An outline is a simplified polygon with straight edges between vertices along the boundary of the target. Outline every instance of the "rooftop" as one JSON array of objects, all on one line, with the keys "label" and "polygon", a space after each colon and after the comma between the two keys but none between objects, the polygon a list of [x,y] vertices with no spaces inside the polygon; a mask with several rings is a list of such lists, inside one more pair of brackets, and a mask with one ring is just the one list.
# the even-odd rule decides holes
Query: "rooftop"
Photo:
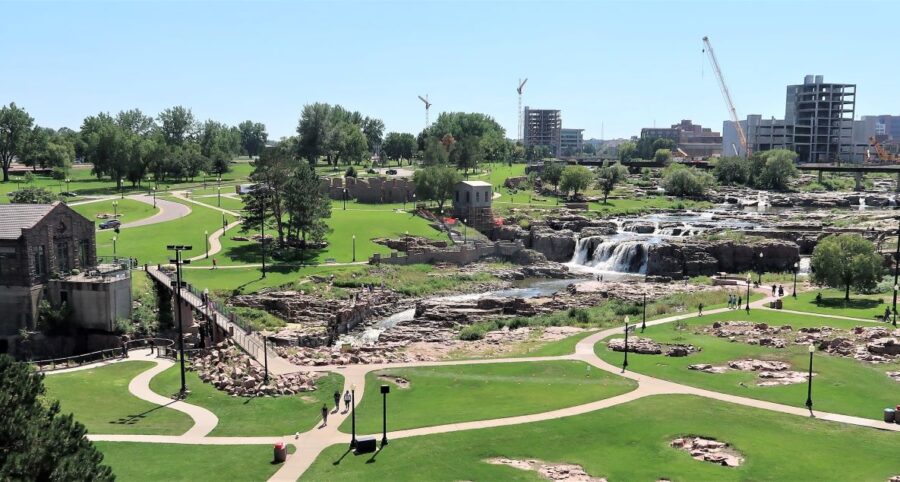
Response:
[{"label": "rooftop", "polygon": [[461,184],[463,184],[474,187],[486,187],[484,186],[490,187],[491,185],[490,183],[483,181],[461,181]]},{"label": "rooftop", "polygon": [[31,228],[47,215],[55,206],[55,204],[0,204],[0,239],[13,240],[20,238],[22,234],[22,230]]}]

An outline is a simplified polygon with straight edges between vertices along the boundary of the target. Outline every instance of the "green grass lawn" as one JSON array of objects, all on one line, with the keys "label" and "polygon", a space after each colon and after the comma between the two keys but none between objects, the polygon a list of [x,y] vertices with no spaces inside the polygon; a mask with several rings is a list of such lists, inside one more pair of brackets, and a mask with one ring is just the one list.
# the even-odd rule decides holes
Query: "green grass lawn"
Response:
[{"label": "green grass lawn", "polygon": [[575,348],[578,342],[596,332],[593,330],[576,334],[559,340],[543,343],[527,348],[524,352],[515,354],[514,356],[529,357],[560,356],[572,354],[575,352]]},{"label": "green grass lawn", "polygon": [[[532,458],[550,462],[580,464],[594,477],[605,477],[612,481],[651,481],[663,478],[678,481],[738,481],[761,480],[798,481],[883,481],[899,472],[900,437],[896,434],[760,410],[697,397],[672,395],[650,397],[588,414],[528,424],[391,440],[389,445],[373,457],[348,455],[346,445],[335,445],[323,452],[303,476],[304,481],[448,481],[471,480],[536,481],[542,479],[533,472],[483,462],[491,457]],[[669,442],[676,437],[691,434],[703,435],[730,443],[746,457],[746,463],[736,469],[693,460],[688,453],[669,447]]]},{"label": "green grass lawn", "polygon": [[650,196],[641,198],[615,199],[609,199],[606,204],[599,202],[591,202],[589,209],[605,215],[615,215],[634,214],[654,210],[687,209],[702,209],[711,207],[711,203],[703,201],[681,200],[664,196]]},{"label": "green grass lawn", "polygon": [[[233,397],[200,380],[195,372],[187,372],[186,382],[191,392],[186,402],[206,408],[214,413],[219,419],[219,423],[210,435],[215,436],[275,436],[306,431],[315,426],[319,419],[322,402],[333,406],[333,392],[343,388],[343,377],[332,374],[318,380],[316,391],[294,396],[250,398],[244,397]],[[172,367],[154,378],[151,382],[151,389],[157,393],[166,396],[178,392],[180,385],[180,374],[177,367]]]},{"label": "green grass lawn", "polygon": [[[192,211],[186,216],[172,221],[122,230],[118,235],[109,230],[97,233],[97,255],[113,255],[112,237],[117,236],[116,255],[124,257],[136,257],[140,263],[166,264],[173,253],[166,250],[166,245],[177,244],[192,245],[193,250],[185,253],[186,258],[204,254],[206,240],[205,231],[212,232],[221,228],[223,214],[213,209],[209,209],[193,204],[188,204]],[[228,223],[235,219],[229,215],[224,215]],[[178,202],[172,197],[172,202]]]},{"label": "green grass lawn", "polygon": [[99,434],[127,434],[180,435],[192,427],[192,420],[186,414],[141,400],[128,392],[128,385],[133,378],[142,372],[154,366],[151,362],[130,361],[92,369],[48,376],[44,380],[48,397],[59,400],[62,413],[73,413],[76,419],[87,427],[90,433]]},{"label": "green grass lawn", "polygon": [[265,278],[261,277],[262,273],[260,267],[247,267],[213,270],[208,268],[194,269],[183,269],[183,278],[193,285],[201,289],[208,288],[213,291],[229,295],[236,290],[245,293],[252,293],[264,288],[278,287],[292,284],[312,275],[327,275],[333,273],[343,273],[358,272],[364,270],[365,266],[358,265],[344,266],[296,266],[276,265],[267,267],[267,274]]},{"label": "green grass lawn", "polygon": [[[880,316],[884,314],[886,308],[891,306],[893,293],[886,293],[867,295],[852,293],[850,301],[845,301],[843,291],[834,289],[814,289],[814,290],[798,293],[796,301],[791,295],[783,297],[784,309],[807,312],[867,319],[871,320],[876,316]],[[817,305],[815,299],[818,293],[822,294],[822,303]]]},{"label": "green grass lawn", "polygon": [[[379,392],[381,383],[392,385],[389,400],[389,425],[392,430],[439,425],[458,422],[489,419],[536,413],[582,404],[628,392],[636,387],[635,382],[591,368],[585,363],[573,361],[546,362],[487,364],[391,369],[368,374],[364,397],[357,410],[357,433],[375,433],[381,430],[382,397]],[[409,388],[400,388],[396,385],[378,378],[379,375],[400,376],[410,381]],[[345,433],[350,431],[349,420],[340,427]]]},{"label": "green grass lawn", "polygon": [[104,455],[103,464],[110,466],[119,481],[193,481],[214,479],[220,481],[263,481],[269,479],[281,466],[271,463],[273,458],[273,447],[267,444],[257,445],[192,445],[124,442],[93,442]]},{"label": "green grass lawn", "polygon": [[[722,313],[688,320],[689,329],[677,332],[672,324],[648,327],[643,336],[665,343],[688,343],[703,349],[687,357],[675,358],[658,355],[642,355],[629,353],[629,370],[680,383],[721,392],[801,407],[805,404],[807,393],[806,383],[782,386],[760,387],[756,385],[757,373],[732,370],[721,374],[712,374],[687,369],[687,365],[699,363],[726,365],[729,360],[748,358],[785,361],[790,363],[793,370],[805,372],[808,368],[808,351],[805,345],[790,345],[782,350],[743,343],[707,335],[690,333],[699,325],[708,325],[717,320],[745,320],[768,323],[773,326],[790,324],[796,333],[799,327],[828,326],[847,328],[859,325],[858,322],[784,313],[767,310],[752,310],[749,318],[744,311]],[[900,369],[900,363],[872,365],[820,352],[814,355],[813,401],[814,409],[881,420],[883,409],[900,403],[900,385],[886,376],[885,371]],[[611,364],[620,365],[623,359],[622,352],[611,352],[602,341],[594,349],[600,357]],[[787,335],[786,340],[793,341],[793,336]],[[620,334],[612,338],[623,338]]]},{"label": "green grass lawn", "polygon": [[244,204],[242,200],[223,196],[221,198],[221,204],[217,196],[213,196],[209,197],[205,196],[197,197],[199,196],[192,196],[191,199],[198,202],[214,207],[219,207],[223,209],[235,212],[241,212],[244,208]]},{"label": "green grass lawn", "polygon": [[[70,171],[68,176],[71,181],[68,186],[68,190],[82,196],[120,194],[115,181],[109,178],[97,179],[91,172],[91,168],[75,166]],[[252,165],[245,160],[231,163],[231,171],[222,176],[222,183],[231,183],[240,182],[246,179],[252,170]],[[192,180],[160,183],[159,190],[188,188],[192,186],[202,186],[205,180],[209,186],[215,183],[215,176],[199,176]],[[46,188],[55,194],[67,190],[65,182],[53,179],[47,175],[34,175],[34,181],[30,186]],[[23,175],[11,175],[9,182],[0,182],[0,202],[8,202],[8,193],[29,186],[25,182],[16,183],[15,178],[23,178]],[[123,183],[125,194],[140,193],[147,193],[146,180],[143,186],[133,186],[128,182]]]},{"label": "green grass lawn", "polygon": [[[356,261],[365,261],[374,253],[389,254],[391,250],[372,241],[377,238],[401,237],[407,232],[411,235],[437,239],[446,239],[446,235],[432,228],[426,220],[407,212],[396,212],[397,205],[365,205],[353,203],[353,210],[348,202],[348,210],[343,210],[337,202],[327,222],[332,231],[326,236],[328,246],[321,250],[310,250],[305,261],[309,263],[322,263],[329,259],[333,259],[337,262],[353,262],[353,236],[356,236],[355,247]],[[215,256],[220,265],[259,264],[261,257],[258,243],[247,241],[237,241],[230,239],[240,231],[236,229],[229,232],[222,241],[223,251]],[[211,260],[196,263],[201,266],[211,265]],[[267,228],[267,232],[274,232],[272,228]],[[300,264],[299,259],[291,263]]]},{"label": "green grass lawn", "polygon": [[[118,218],[123,224],[147,218],[156,214],[159,210],[151,205],[142,202],[129,199],[118,199],[114,200],[93,202],[86,204],[71,206],[73,210],[93,221],[98,225],[106,219],[98,219],[97,215],[103,213],[113,214],[117,212],[120,216]],[[116,207],[113,206],[113,202],[117,203]]]}]

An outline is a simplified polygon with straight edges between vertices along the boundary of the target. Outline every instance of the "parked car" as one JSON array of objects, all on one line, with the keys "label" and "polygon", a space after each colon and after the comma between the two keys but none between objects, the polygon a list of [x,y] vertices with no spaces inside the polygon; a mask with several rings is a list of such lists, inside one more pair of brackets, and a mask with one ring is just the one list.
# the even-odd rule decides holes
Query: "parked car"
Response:
[{"label": "parked car", "polygon": [[99,225],[100,230],[101,229],[105,229],[116,228],[121,226],[121,222],[119,220],[115,219],[111,219],[103,222]]}]

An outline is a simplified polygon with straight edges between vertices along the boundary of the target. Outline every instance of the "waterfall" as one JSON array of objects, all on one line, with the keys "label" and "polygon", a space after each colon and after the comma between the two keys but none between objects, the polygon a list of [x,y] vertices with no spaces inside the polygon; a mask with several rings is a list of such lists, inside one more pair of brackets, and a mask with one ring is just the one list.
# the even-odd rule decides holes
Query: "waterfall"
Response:
[{"label": "waterfall", "polygon": [[866,206],[866,199],[863,197],[859,197],[858,202],[859,206],[859,210],[861,211],[865,210]]},{"label": "waterfall", "polygon": [[600,242],[600,237],[586,237],[578,240],[575,252],[569,264],[591,267],[599,271],[611,271],[616,272],[645,274],[647,269],[648,243],[643,241],[633,240],[617,240]]}]

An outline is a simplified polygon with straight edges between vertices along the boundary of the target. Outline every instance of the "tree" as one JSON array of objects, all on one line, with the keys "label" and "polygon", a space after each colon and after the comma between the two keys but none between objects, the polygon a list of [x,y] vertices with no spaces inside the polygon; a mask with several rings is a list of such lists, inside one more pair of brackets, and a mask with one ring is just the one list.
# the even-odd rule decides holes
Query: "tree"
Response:
[{"label": "tree", "polygon": [[672,155],[672,151],[668,149],[657,149],[654,154],[654,161],[663,165],[663,166],[667,166],[671,163]]},{"label": "tree", "polygon": [[814,249],[811,263],[813,282],[833,287],[843,287],[845,292],[845,300],[849,300],[851,286],[858,291],[870,290],[874,288],[881,279],[884,271],[884,259],[877,253],[873,244],[858,234],[840,234],[826,237],[819,242]]},{"label": "tree", "polygon": [[116,116],[115,121],[117,125],[137,135],[145,137],[150,135],[157,127],[153,118],[149,116],[144,115],[140,109],[132,109],[125,111],[120,111]]},{"label": "tree", "polygon": [[196,124],[195,119],[191,110],[180,105],[165,110],[159,114],[160,129],[167,145],[172,146],[180,146],[194,138],[196,131]]},{"label": "tree", "polygon": [[11,193],[10,202],[16,204],[49,204],[53,202],[55,198],[54,194],[50,191],[41,187],[27,187]]},{"label": "tree", "polygon": [[550,161],[544,161],[543,169],[540,176],[542,181],[546,182],[554,186],[554,190],[558,193],[558,189],[563,170],[563,166],[561,163]]},{"label": "tree", "polygon": [[426,166],[443,165],[447,164],[449,161],[449,154],[444,144],[435,138],[428,138],[423,154],[423,162]]},{"label": "tree", "polygon": [[245,206],[241,231],[247,232],[258,232],[261,224],[270,220],[274,222],[279,246],[284,246],[286,232],[284,219],[285,209],[285,187],[295,168],[298,163],[295,157],[296,147],[293,141],[285,141],[276,146],[263,150],[258,159],[253,163],[254,169],[250,175],[250,179],[254,184],[254,188],[247,194],[243,196]]},{"label": "tree", "polygon": [[397,161],[399,167],[404,159],[411,160],[416,150],[417,146],[416,138],[412,134],[404,133],[391,132],[386,135],[382,148],[383,155],[389,159]]},{"label": "tree", "polygon": [[354,162],[359,164],[366,155],[368,151],[366,139],[358,125],[350,122],[340,122],[331,126],[326,138],[326,150],[335,168],[342,159],[348,165]]},{"label": "tree", "polygon": [[443,207],[447,199],[452,197],[455,187],[462,179],[460,173],[454,168],[441,165],[436,165],[417,170],[414,174],[413,178],[416,188],[416,194],[418,199],[434,201],[437,202],[439,212],[443,212]]},{"label": "tree", "polygon": [[609,193],[615,188],[615,185],[625,179],[627,175],[627,169],[619,163],[609,166],[605,166],[599,169],[597,173],[597,187],[603,192],[604,198],[603,202],[606,204]]},{"label": "tree", "polygon": [[663,175],[663,186],[667,194],[680,197],[689,196],[700,196],[704,195],[707,188],[713,183],[713,179],[709,174],[681,165],[674,164],[665,169]]},{"label": "tree", "polygon": [[16,362],[8,355],[0,355],[0,414],[0,466],[0,480],[73,481],[113,481],[114,477],[110,468],[101,464],[103,456],[86,437],[86,428],[73,419],[72,415],[60,415],[59,402],[48,399],[42,382],[43,375],[35,373],[28,364]]},{"label": "tree", "polygon": [[723,157],[718,160],[713,171],[714,176],[719,183],[725,185],[731,185],[746,184],[750,178],[750,162],[746,159],[739,157]]},{"label": "tree", "polygon": [[285,210],[288,217],[287,225],[289,239],[299,239],[301,248],[305,249],[309,243],[321,243],[330,229],[325,220],[331,216],[331,200],[320,188],[319,177],[308,163],[295,163],[290,176],[285,186]]},{"label": "tree", "polygon": [[233,156],[241,152],[241,134],[239,130],[212,120],[208,120],[201,126],[199,138],[200,153],[207,161],[208,172],[220,175],[230,170],[230,162]]},{"label": "tree", "polygon": [[368,149],[370,153],[375,153],[378,148],[382,143],[382,137],[384,133],[384,124],[382,120],[375,118],[365,117],[361,125],[362,131],[367,143]]},{"label": "tree", "polygon": [[450,151],[450,159],[454,162],[458,169],[463,169],[467,176],[469,169],[475,169],[484,156],[479,139],[474,137],[468,137],[460,141],[458,141]]},{"label": "tree", "polygon": [[619,145],[618,150],[618,156],[620,161],[624,162],[629,161],[634,158],[637,154],[637,148],[635,143],[628,141],[623,143]]},{"label": "tree", "polygon": [[512,147],[512,143],[506,139],[496,131],[491,131],[480,138],[479,145],[480,150],[483,154],[483,157],[489,162],[501,162],[507,160],[511,154]]},{"label": "tree", "polygon": [[784,149],[774,149],[764,153],[765,164],[759,177],[760,187],[776,190],[782,190],[786,189],[789,183],[797,174],[797,170],[795,166],[797,155],[792,151]]},{"label": "tree", "polygon": [[127,166],[127,161],[133,158],[133,134],[129,131],[120,127],[108,113],[100,113],[95,116],[86,117],[82,125],[81,133],[85,146],[85,160],[93,164],[92,172],[99,178],[105,175],[110,176],[117,184],[117,188],[121,187],[121,181],[128,171]]},{"label": "tree", "polygon": [[28,139],[33,125],[33,119],[24,109],[18,108],[14,102],[0,108],[0,166],[3,172],[3,182],[9,181],[9,170],[13,160],[25,157]]},{"label": "tree", "polygon": [[326,131],[329,124],[328,120],[331,109],[330,105],[326,103],[305,104],[296,130],[299,136],[298,151],[298,155],[307,159],[310,165],[315,165],[319,157],[325,154],[326,136]]},{"label": "tree", "polygon": [[591,155],[595,155],[597,151],[595,145],[591,143],[584,143],[582,147],[582,151],[584,154]]},{"label": "tree", "polygon": [[563,169],[560,180],[559,186],[567,195],[569,191],[574,191],[574,197],[578,196],[579,191],[583,191],[589,187],[592,181],[593,175],[587,167],[581,166],[568,166]]},{"label": "tree", "polygon": [[261,123],[256,123],[248,120],[239,124],[238,128],[240,133],[240,144],[243,152],[252,158],[260,154],[265,147],[268,137],[265,125]]}]

